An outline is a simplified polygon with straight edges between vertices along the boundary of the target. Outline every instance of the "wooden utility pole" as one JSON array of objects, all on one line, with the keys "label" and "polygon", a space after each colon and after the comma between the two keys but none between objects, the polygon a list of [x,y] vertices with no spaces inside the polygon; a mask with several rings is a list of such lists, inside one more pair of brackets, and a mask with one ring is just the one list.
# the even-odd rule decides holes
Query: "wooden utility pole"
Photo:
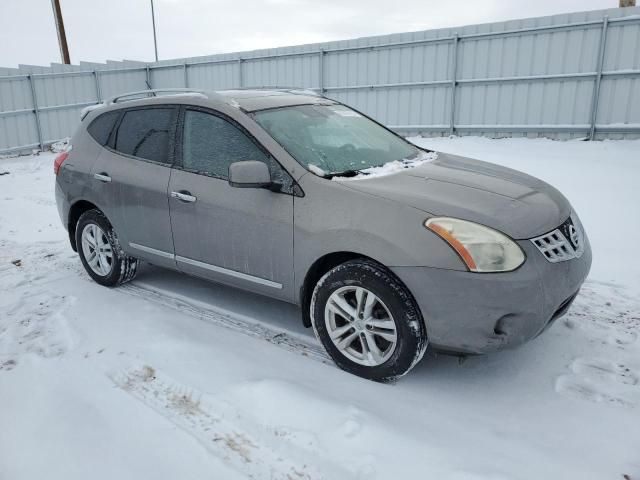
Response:
[{"label": "wooden utility pole", "polygon": [[631,7],[636,5],[636,0],[619,0],[619,7]]},{"label": "wooden utility pole", "polygon": [[70,59],[68,47],[66,37],[62,14],[60,5],[59,0],[52,0],[52,5],[58,38],[60,51],[63,63],[66,64],[71,64]]}]

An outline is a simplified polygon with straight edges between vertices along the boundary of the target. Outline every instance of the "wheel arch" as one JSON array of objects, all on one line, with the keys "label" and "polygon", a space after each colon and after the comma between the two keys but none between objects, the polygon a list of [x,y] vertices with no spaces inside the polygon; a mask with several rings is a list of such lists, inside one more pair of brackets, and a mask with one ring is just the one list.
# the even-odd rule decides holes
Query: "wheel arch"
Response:
[{"label": "wheel arch", "polygon": [[306,272],[303,283],[300,288],[300,305],[302,309],[302,321],[304,326],[308,328],[311,327],[311,319],[309,309],[311,299],[315,286],[322,276],[324,276],[328,271],[337,266],[350,260],[359,259],[367,259],[379,263],[374,259],[363,254],[350,251],[339,251],[326,254],[315,260]]},{"label": "wheel arch", "polygon": [[78,221],[81,215],[87,211],[95,209],[101,212],[103,211],[95,204],[87,200],[82,199],[77,201],[71,205],[69,211],[67,228],[72,249],[77,252],[76,238],[76,229]]}]

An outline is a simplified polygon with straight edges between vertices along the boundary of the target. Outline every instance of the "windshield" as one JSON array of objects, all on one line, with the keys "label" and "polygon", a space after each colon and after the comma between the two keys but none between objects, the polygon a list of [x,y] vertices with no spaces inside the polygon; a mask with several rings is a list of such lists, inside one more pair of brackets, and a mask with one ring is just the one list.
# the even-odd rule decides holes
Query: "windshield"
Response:
[{"label": "windshield", "polygon": [[302,165],[318,175],[329,175],[357,171],[416,156],[420,150],[362,115],[342,105],[304,105],[259,111],[254,114],[255,120]]}]

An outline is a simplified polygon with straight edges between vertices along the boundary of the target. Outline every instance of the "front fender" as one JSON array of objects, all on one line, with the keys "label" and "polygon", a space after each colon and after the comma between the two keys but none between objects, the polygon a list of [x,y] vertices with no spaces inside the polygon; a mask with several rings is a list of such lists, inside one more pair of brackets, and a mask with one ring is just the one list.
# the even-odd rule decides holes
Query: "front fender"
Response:
[{"label": "front fender", "polygon": [[317,259],[334,252],[351,252],[368,257],[388,267],[417,266],[466,271],[466,267],[454,251],[439,237],[424,227],[425,213],[419,209],[373,195],[347,188],[339,183],[309,174],[300,179],[301,186],[305,192],[305,196],[294,199],[294,256],[296,285],[299,289],[309,269]]}]

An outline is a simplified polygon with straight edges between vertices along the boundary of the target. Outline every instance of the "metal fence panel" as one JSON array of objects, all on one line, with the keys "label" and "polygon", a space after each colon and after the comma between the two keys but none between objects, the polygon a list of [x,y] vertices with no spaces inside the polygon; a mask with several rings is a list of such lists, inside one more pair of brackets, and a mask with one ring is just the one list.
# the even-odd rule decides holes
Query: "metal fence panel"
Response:
[{"label": "metal fence panel", "polygon": [[243,86],[298,86],[319,87],[319,55],[313,56],[296,56],[286,57],[243,60],[240,64],[242,67],[242,74]]},{"label": "metal fence panel", "polygon": [[150,75],[149,82],[154,87],[160,86],[169,88],[178,87],[184,87],[184,67],[181,65],[173,67],[158,69],[150,69]]},{"label": "metal fence panel", "polygon": [[[596,123],[600,125],[634,125],[640,128],[640,23],[624,24],[611,24],[608,30],[604,56],[603,68],[604,72],[628,71],[637,73],[622,76],[611,74],[603,77],[600,89],[600,101]],[[612,133],[611,137],[615,138]]]},{"label": "metal fence panel", "polygon": [[214,64],[192,65],[188,66],[187,74],[189,81],[188,87],[204,89],[226,89],[239,87],[241,82],[239,68],[240,70],[239,62],[232,62],[230,63]]},{"label": "metal fence panel", "polygon": [[146,79],[147,81],[146,70],[143,68],[135,68],[129,67],[130,70],[117,71],[113,69],[100,71],[99,76],[100,86],[103,99],[119,94],[127,92],[143,90],[147,88]]},{"label": "metal fence panel", "polygon": [[279,86],[317,89],[330,97],[349,104],[401,132],[431,135],[456,134],[477,134],[493,136],[528,135],[554,137],[626,138],[640,137],[640,7],[564,14],[478,25],[370,37],[297,46],[170,60],[147,64],[135,61],[108,61],[104,64],[83,62],[78,65],[53,64],[49,67],[22,65],[17,69],[0,68],[0,154],[42,147],[73,132],[79,122],[79,110],[114,95],[154,87],[189,87],[205,89],[222,89]]}]

